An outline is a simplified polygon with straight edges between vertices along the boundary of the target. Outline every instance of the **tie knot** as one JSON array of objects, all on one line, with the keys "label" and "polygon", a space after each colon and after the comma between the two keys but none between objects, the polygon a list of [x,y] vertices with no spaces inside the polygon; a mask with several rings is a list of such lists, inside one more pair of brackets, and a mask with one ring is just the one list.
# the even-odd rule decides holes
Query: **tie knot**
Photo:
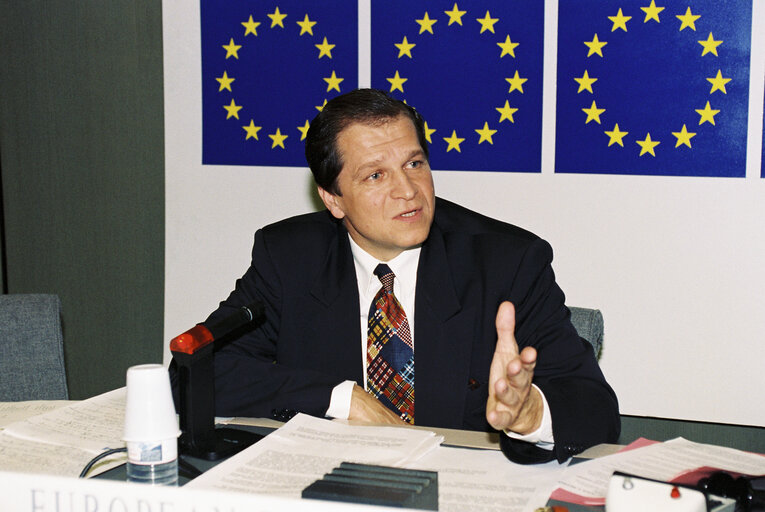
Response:
[{"label": "tie knot", "polygon": [[382,284],[385,291],[391,293],[393,292],[393,283],[395,275],[387,265],[381,263],[375,268],[374,273],[380,280]]}]

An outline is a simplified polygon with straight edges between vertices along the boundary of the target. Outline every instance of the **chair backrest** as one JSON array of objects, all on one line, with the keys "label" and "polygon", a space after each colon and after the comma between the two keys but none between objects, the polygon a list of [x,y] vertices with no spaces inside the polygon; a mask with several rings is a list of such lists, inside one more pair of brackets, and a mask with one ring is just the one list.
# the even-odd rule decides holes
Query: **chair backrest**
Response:
[{"label": "chair backrest", "polygon": [[10,294],[0,296],[0,401],[45,400],[69,399],[64,362],[63,341],[60,312],[60,301],[58,295],[40,294]]},{"label": "chair backrest", "polygon": [[571,321],[580,336],[592,345],[596,359],[600,358],[604,334],[604,322],[602,314],[600,310],[575,307],[569,307],[571,314]]}]

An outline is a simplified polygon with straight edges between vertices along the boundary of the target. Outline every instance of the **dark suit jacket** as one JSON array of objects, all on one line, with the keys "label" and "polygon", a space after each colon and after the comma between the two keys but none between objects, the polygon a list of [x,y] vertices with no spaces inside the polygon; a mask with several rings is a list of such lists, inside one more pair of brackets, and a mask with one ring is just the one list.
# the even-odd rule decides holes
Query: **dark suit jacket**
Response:
[{"label": "dark suit jacket", "polygon": [[[433,226],[420,254],[415,301],[416,424],[460,429],[491,430],[485,418],[489,370],[496,341],[495,316],[500,302],[510,299],[516,307],[516,337],[520,348],[529,345],[539,350],[534,382],[544,393],[551,410],[555,447],[553,452],[502,436],[502,449],[510,459],[524,463],[567,458],[598,442],[615,442],[620,431],[616,396],[604,379],[588,343],[578,337],[551,268],[552,250],[546,242],[523,229],[479,215],[442,199],[437,199]],[[279,417],[289,410],[324,416],[333,387],[347,379],[363,385],[358,288],[347,232],[343,224],[324,211],[291,218],[263,228],[256,233],[250,269],[237,281],[235,289],[206,322],[220,320],[238,307],[260,299],[265,307],[265,322],[255,328],[216,345],[215,361],[216,413],[221,416]]]}]

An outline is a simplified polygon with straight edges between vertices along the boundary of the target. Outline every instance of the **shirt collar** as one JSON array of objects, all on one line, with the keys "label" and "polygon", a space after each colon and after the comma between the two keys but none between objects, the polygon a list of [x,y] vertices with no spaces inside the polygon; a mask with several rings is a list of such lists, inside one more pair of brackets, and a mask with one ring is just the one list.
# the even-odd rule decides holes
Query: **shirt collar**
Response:
[{"label": "shirt collar", "polygon": [[[388,265],[396,277],[394,281],[394,294],[399,295],[413,296],[415,290],[418,264],[421,247],[404,250],[394,258],[384,263]],[[373,289],[373,293],[380,289],[381,285],[379,278],[372,273],[380,261],[361,248],[352,238],[348,234],[360,289],[364,294]]]}]

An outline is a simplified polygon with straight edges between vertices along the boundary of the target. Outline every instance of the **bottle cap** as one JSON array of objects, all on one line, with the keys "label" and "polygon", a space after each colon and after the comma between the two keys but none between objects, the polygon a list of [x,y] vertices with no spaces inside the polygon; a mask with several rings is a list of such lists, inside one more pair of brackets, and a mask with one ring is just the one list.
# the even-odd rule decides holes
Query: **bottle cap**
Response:
[{"label": "bottle cap", "polygon": [[165,367],[159,364],[147,364],[130,367],[127,371],[126,383],[127,389],[124,434],[123,439],[127,442],[146,442],[157,441],[178,437],[181,432],[179,428],[172,396],[168,371]]}]

